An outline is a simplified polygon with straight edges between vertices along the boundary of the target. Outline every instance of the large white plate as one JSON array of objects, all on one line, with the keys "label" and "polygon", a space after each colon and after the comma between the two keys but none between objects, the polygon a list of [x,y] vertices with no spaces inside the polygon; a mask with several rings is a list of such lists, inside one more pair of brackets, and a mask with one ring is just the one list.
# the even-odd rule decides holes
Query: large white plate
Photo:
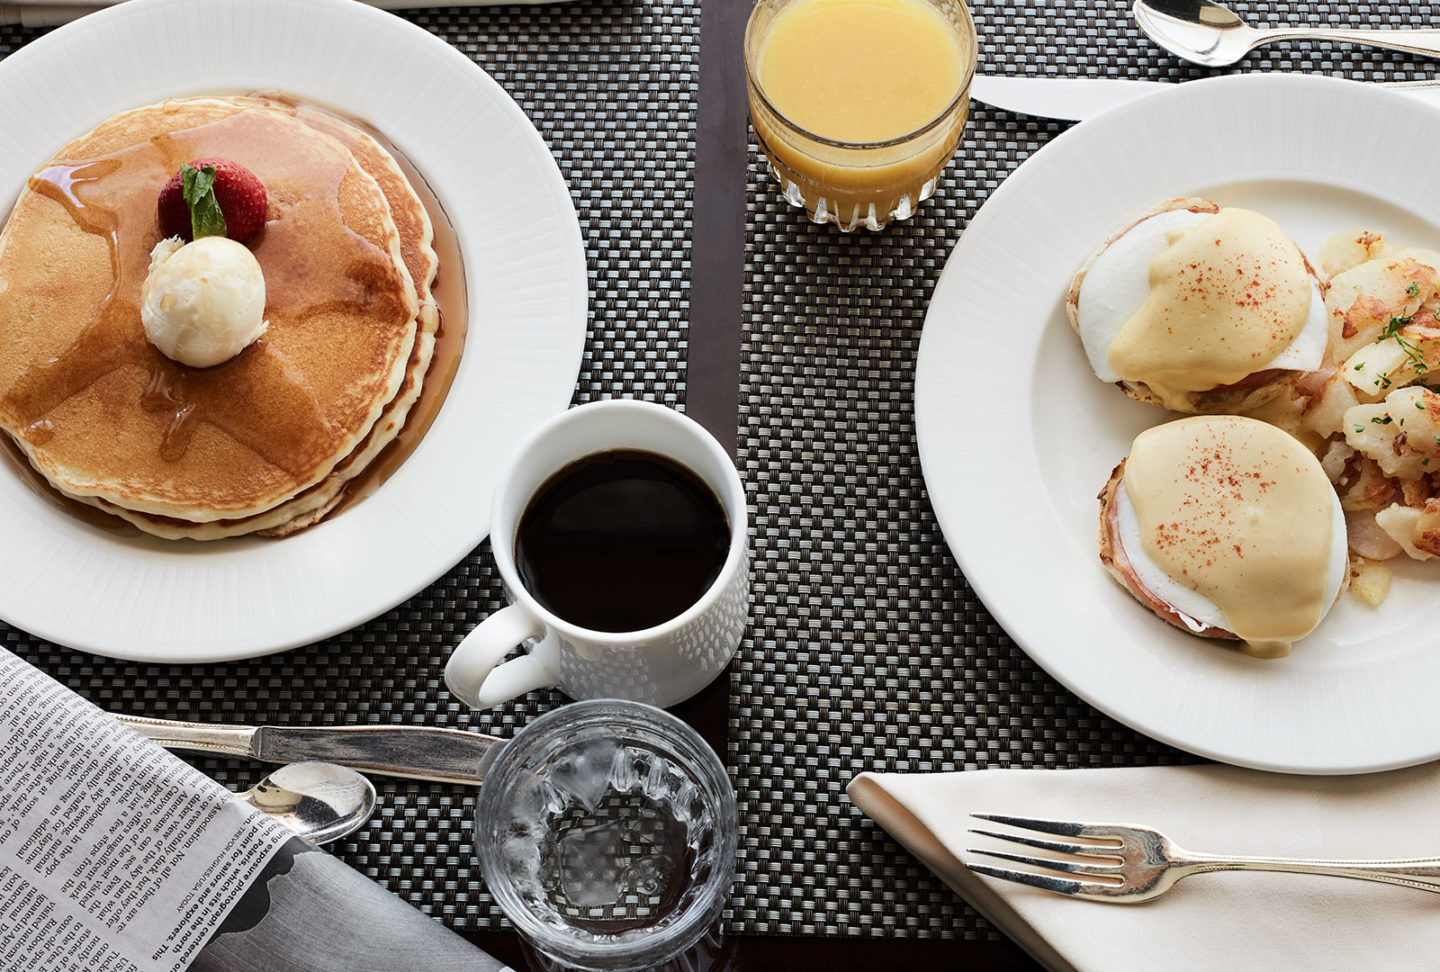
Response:
[{"label": "large white plate", "polygon": [[498,469],[528,432],[569,405],[585,337],[588,294],[583,246],[570,197],[555,162],[529,120],[496,83],[461,53],[422,29],[355,0],[131,0],[52,32],[0,63],[0,210],[8,209],[28,175],[64,143],[119,110],[172,96],[274,88],[346,111],[377,126],[419,167],[454,223],[464,262],[469,308],[466,344],[448,399],[415,453],[375,494],[330,520],[283,541],[239,540],[206,544],[123,538],[66,517],[0,467],[0,618],[43,638],[111,657],[164,662],[210,662],[274,652],[330,636],[384,612],[440,576],[484,539]]},{"label": "large white plate", "polygon": [[1332,232],[1361,225],[1382,228],[1393,240],[1440,245],[1440,167],[1423,147],[1440,143],[1440,110],[1374,87],[1322,78],[1232,76],[1182,85],[1080,124],[1034,155],[999,187],[971,223],[951,255],[928,310],[917,366],[916,417],[924,477],[944,535],[979,597],[1023,649],[1061,683],[1109,715],[1167,743],[1227,762],[1285,772],[1347,773],[1403,766],[1440,757],[1440,625],[1440,567],[1403,563],[1388,602],[1371,610],[1348,596],[1286,660],[1262,661],[1179,632],[1159,620],[1115,584],[1097,561],[1097,493],[1138,432],[1164,415],[1096,380],[1063,313],[1064,294],[1077,267],[1114,230],[1151,205],[1168,197],[1196,195],[1264,211],[1287,229],[1309,254]]}]

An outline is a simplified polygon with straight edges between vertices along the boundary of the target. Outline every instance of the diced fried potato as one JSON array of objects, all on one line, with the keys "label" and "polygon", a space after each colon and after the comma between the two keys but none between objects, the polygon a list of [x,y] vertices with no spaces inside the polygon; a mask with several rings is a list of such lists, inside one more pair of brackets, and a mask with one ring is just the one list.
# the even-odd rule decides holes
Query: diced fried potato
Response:
[{"label": "diced fried potato", "polygon": [[1327,477],[1332,484],[1338,483],[1355,455],[1355,451],[1345,442],[1338,440],[1331,440],[1319,458],[1323,469]]},{"label": "diced fried potato", "polygon": [[1345,412],[1342,429],[1347,443],[1358,452],[1374,460],[1385,475],[1410,480],[1419,480],[1434,469],[1440,469],[1440,396],[1420,385],[1393,390],[1381,403],[1359,405]]},{"label": "diced fried potato", "polygon": [[1350,592],[1363,602],[1373,607],[1378,607],[1388,596],[1392,572],[1383,564],[1357,556],[1351,558],[1350,569]]},{"label": "diced fried potato", "polygon": [[1388,247],[1380,233],[1362,229],[1353,229],[1335,233],[1324,242],[1317,251],[1320,277],[1327,280],[1366,261],[1378,258],[1384,255]]},{"label": "diced fried potato", "polygon": [[1420,518],[1416,523],[1411,539],[1414,548],[1431,556],[1440,556],[1440,501],[1431,499],[1426,501]]},{"label": "diced fried potato", "polygon": [[1375,518],[1376,524],[1400,546],[1408,556],[1414,559],[1423,560],[1431,559],[1432,555],[1416,548],[1413,542],[1412,537],[1422,516],[1421,510],[1396,504],[1377,512]]},{"label": "diced fried potato", "polygon": [[1426,479],[1399,479],[1401,490],[1401,501],[1408,506],[1421,506],[1429,499],[1433,491],[1430,481]]},{"label": "diced fried potato", "polygon": [[1316,434],[1328,437],[1343,427],[1344,413],[1360,403],[1345,374],[1336,371],[1306,403],[1303,417],[1305,426]]},{"label": "diced fried potato", "polygon": [[1360,394],[1373,398],[1383,396],[1393,389],[1406,386],[1440,369],[1440,327],[1435,327],[1433,317],[1423,313],[1412,323],[1399,328],[1391,335],[1375,343],[1362,347],[1341,365],[1339,371]]},{"label": "diced fried potato", "polygon": [[1377,525],[1375,511],[1352,511],[1345,514],[1345,520],[1348,545],[1352,553],[1372,561],[1383,561],[1398,556],[1405,551],[1393,538]]},{"label": "diced fried potato", "polygon": [[1381,510],[1393,501],[1397,490],[1394,481],[1385,475],[1373,459],[1360,455],[1351,465],[1336,486],[1339,493],[1343,510]]},{"label": "diced fried potato", "polygon": [[[1407,246],[1392,248],[1386,245],[1382,253],[1384,257],[1392,259],[1411,259],[1418,263],[1434,268],[1440,268],[1440,252],[1423,247]],[[1422,295],[1422,305],[1429,302],[1427,298]]]},{"label": "diced fried potato", "polygon": [[1409,557],[1419,560],[1428,560],[1440,555],[1440,501],[1429,499],[1422,508],[1393,505],[1376,513],[1376,523],[1400,545]]},{"label": "diced fried potato", "polygon": [[1368,261],[1336,275],[1330,282],[1325,298],[1330,324],[1330,348],[1333,361],[1347,360],[1362,347],[1374,343],[1393,318],[1411,318],[1418,312],[1426,299],[1433,298],[1440,283],[1440,273],[1434,268],[1411,259],[1394,260],[1389,258]]}]

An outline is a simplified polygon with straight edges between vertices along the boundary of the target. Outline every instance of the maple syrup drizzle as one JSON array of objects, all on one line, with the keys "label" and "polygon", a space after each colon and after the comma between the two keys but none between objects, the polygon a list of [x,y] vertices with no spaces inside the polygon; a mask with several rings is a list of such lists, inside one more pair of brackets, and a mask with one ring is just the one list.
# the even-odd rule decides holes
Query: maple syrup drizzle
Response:
[{"label": "maple syrup drizzle", "polygon": [[[150,377],[139,404],[146,410],[172,413],[158,446],[163,459],[179,461],[200,424],[214,425],[294,477],[308,474],[317,460],[333,452],[337,431],[305,373],[290,357],[292,345],[274,335],[303,329],[320,315],[352,315],[372,328],[377,312],[387,321],[404,319],[391,255],[346,226],[341,209],[341,185],[351,165],[347,155],[317,152],[262,112],[243,112],[97,158],[51,165],[30,178],[32,189],[62,205],[80,228],[107,240],[115,282],[77,338],[61,355],[31,367],[4,396],[3,404],[27,426],[49,415],[57,406],[119,369],[138,368]],[[140,291],[149,267],[149,252],[159,238],[155,210],[159,190],[184,161],[220,150],[281,191],[272,201],[265,228],[251,246],[266,275],[268,333],[234,358],[208,369],[187,368],[165,357],[147,341],[139,315]],[[364,326],[333,336],[335,344],[359,346],[359,355],[378,350],[379,334],[367,342]]]},{"label": "maple syrup drizzle", "polygon": [[464,270],[456,230],[431,186],[411,160],[384,134],[358,117],[277,92],[256,92],[252,95],[296,111],[302,120],[312,113],[328,116],[359,129],[377,141],[393,157],[426,210],[433,227],[432,247],[437,257],[438,270],[431,284],[431,297],[439,321],[435,336],[435,344],[429,368],[423,378],[420,394],[393,440],[347,485],[345,496],[330,516],[338,514],[373,493],[399,469],[419,444],[443,406],[458,370],[468,327],[468,303]]},{"label": "maple syrup drizzle", "polygon": [[[107,239],[115,282],[86,330],[66,352],[32,370],[2,399],[6,405],[44,416],[44,403],[58,394],[38,395],[40,367],[58,374],[60,361],[86,351],[82,340],[98,345],[108,314],[131,314],[140,340],[124,342],[123,350],[134,358],[144,358],[150,377],[139,402],[144,410],[172,414],[159,449],[167,462],[182,459],[198,420],[197,406],[182,387],[186,373],[200,373],[172,362],[146,341],[139,321],[139,287],[148,271],[149,251],[159,237],[152,204],[158,190],[184,160],[226,153],[222,142],[210,142],[215,123],[152,141],[165,160],[157,164],[164,176],[149,195],[138,194],[147,205],[116,211],[86,201],[91,192],[80,192],[117,173],[124,166],[126,153],[72,164],[54,164],[32,176],[31,187],[64,206],[82,229]],[[434,229],[433,247],[440,267],[431,285],[431,298],[438,321],[430,367],[423,377],[421,392],[396,436],[349,485],[336,514],[374,492],[412,453],[439,412],[457,372],[467,329],[466,287],[458,240],[453,225],[423,175],[388,138],[361,120],[327,108],[272,92],[251,95],[295,112],[303,119],[308,111],[330,116],[365,131],[391,153],[427,212]],[[0,451],[26,484],[55,506],[89,524],[129,535],[141,535],[139,530],[122,519],[63,495],[31,466],[17,445],[0,435]],[[276,289],[294,294],[298,305],[319,291],[313,274],[277,260],[265,267],[267,283],[267,318]],[[122,287],[121,273],[131,234],[122,232],[122,215],[141,208],[148,232],[136,234],[146,241],[135,248],[145,257],[137,280],[127,273]],[[27,424],[21,434],[31,445],[42,446],[56,434],[52,420],[40,416]],[[77,392],[102,376],[99,363],[66,376]],[[346,309],[345,298],[334,298],[295,308],[299,314]],[[252,245],[257,254],[274,233],[277,201],[272,197],[266,228]],[[128,294],[129,306],[123,311],[106,311],[107,306]],[[357,286],[347,300],[363,303],[368,296],[364,286]],[[237,358],[256,350],[254,344]]]}]

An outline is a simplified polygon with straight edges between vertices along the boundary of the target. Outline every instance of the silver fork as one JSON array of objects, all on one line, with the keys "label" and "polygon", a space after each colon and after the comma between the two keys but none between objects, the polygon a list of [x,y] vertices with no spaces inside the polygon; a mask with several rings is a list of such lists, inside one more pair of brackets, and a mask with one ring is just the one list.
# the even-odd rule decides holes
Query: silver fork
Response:
[{"label": "silver fork", "polygon": [[1193,874],[1225,870],[1273,871],[1322,875],[1380,882],[1440,893],[1440,859],[1372,860],[1348,861],[1226,857],[1185,851],[1154,829],[1137,825],[1072,822],[978,813],[970,816],[1020,829],[1078,839],[1085,842],[1062,841],[972,828],[969,832],[1072,856],[1068,859],[1029,856],[972,848],[969,852],[1077,876],[1072,878],[970,863],[970,871],[1067,895],[1109,902],[1132,903],[1153,899],[1169,891],[1178,880]]}]

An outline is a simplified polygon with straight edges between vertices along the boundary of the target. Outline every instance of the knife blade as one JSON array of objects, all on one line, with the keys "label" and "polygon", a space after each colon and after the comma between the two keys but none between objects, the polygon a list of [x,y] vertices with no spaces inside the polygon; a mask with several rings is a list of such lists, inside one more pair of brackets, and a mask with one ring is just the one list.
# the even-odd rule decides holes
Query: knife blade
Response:
[{"label": "knife blade", "polygon": [[[977,74],[972,81],[971,96],[976,100],[997,108],[1021,114],[1071,121],[1081,121],[1127,102],[1176,87],[1175,83],[1140,79],[1003,77]],[[1440,104],[1440,79],[1416,82],[1379,82],[1380,86],[1403,92],[1433,104]]]},{"label": "knife blade", "polygon": [[274,763],[321,760],[348,766],[363,772],[413,779],[478,786],[506,739],[453,729],[410,726],[362,726],[316,727],[190,723],[118,714],[114,717],[166,748],[247,757]]}]

